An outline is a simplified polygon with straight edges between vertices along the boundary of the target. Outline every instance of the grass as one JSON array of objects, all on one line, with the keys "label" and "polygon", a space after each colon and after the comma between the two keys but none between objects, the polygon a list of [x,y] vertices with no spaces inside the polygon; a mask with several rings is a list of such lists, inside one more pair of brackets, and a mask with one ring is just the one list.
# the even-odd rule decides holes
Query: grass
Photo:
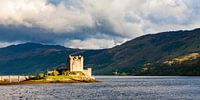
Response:
[{"label": "grass", "polygon": [[186,55],[176,58],[173,59],[168,61],[162,62],[165,64],[172,65],[173,64],[180,63],[191,60],[194,60],[200,57],[200,54],[198,53],[192,53],[187,55]]},{"label": "grass", "polygon": [[98,82],[100,82],[95,80],[95,79],[86,78],[83,76],[47,76],[43,79],[31,80],[27,80],[19,82],[11,82],[11,83],[8,81],[0,81],[0,85],[12,85],[27,84],[43,84],[58,83],[89,83]]},{"label": "grass", "polygon": [[35,76],[31,77],[31,78],[24,81],[18,82],[9,82],[9,80],[1,81],[0,80],[0,85],[10,85],[25,84],[42,84],[57,83],[85,83],[98,82],[95,79],[88,77],[82,72],[81,71],[77,71],[75,72],[68,72],[64,73],[68,75],[57,75],[53,76],[53,75],[46,76],[45,74],[41,73]]},{"label": "grass", "polygon": [[70,79],[79,78],[81,76],[46,76],[45,79],[58,80],[63,80]]}]

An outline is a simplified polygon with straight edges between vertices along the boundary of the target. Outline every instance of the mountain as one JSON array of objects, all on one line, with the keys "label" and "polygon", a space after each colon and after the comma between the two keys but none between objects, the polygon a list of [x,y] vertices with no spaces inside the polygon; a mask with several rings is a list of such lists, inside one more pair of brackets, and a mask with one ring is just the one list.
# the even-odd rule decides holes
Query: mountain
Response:
[{"label": "mountain", "polygon": [[56,45],[45,45],[34,43],[28,43],[17,45],[15,45],[0,49],[0,73],[5,74],[32,74],[63,66],[66,65],[66,56],[71,55],[83,55],[85,59],[85,63],[86,67],[93,67],[94,73],[99,75],[112,74],[113,72],[126,73],[132,75],[136,74],[136,73],[144,64],[151,63],[160,62],[175,58],[184,55],[196,52],[196,53],[200,53],[200,29],[197,29],[189,31],[177,31],[165,32],[154,34],[150,34],[139,37],[129,41],[123,44],[109,49],[95,50],[89,50],[71,49]]}]

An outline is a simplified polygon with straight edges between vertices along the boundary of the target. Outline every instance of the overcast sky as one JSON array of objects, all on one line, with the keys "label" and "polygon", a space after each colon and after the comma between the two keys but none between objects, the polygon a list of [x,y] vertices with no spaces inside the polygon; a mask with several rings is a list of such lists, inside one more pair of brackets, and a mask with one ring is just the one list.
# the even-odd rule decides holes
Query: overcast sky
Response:
[{"label": "overcast sky", "polygon": [[95,49],[110,48],[114,46],[125,42],[126,41],[142,35],[166,31],[179,30],[188,30],[200,27],[200,0],[0,0],[0,47],[4,47],[9,45],[14,44],[29,42],[34,42],[48,44],[57,44],[72,48],[89,49]]}]

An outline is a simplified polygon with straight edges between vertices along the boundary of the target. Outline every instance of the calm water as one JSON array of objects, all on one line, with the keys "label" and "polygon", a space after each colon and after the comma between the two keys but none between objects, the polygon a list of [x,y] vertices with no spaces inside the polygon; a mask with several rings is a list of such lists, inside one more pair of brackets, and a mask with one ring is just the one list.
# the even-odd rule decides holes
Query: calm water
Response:
[{"label": "calm water", "polygon": [[153,100],[157,99],[166,100],[200,100],[200,77],[133,77],[135,76],[127,77],[116,77],[103,76],[99,77],[95,77],[99,80],[100,80],[104,81],[100,83],[80,84],[60,84],[38,85],[22,85],[4,86],[0,86],[0,100],[36,100],[62,100],[71,99],[80,100],[84,99],[89,100],[87,99],[114,100]]}]

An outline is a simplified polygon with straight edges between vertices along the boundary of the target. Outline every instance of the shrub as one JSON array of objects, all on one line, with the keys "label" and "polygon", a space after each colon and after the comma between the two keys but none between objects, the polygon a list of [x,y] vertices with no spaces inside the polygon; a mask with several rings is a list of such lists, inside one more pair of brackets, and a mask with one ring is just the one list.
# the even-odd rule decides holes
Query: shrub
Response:
[{"label": "shrub", "polygon": [[45,78],[45,74],[44,73],[40,73],[36,75],[36,76],[29,78],[35,80],[40,79],[44,79]]},{"label": "shrub", "polygon": [[81,71],[74,71],[69,73],[71,74],[69,75],[75,75],[82,76],[86,75]]},{"label": "shrub", "polygon": [[54,70],[52,74],[54,75],[52,76],[58,76],[59,74],[60,73],[56,70]]},{"label": "shrub", "polygon": [[62,75],[69,76],[70,74],[70,72],[68,71],[62,71]]}]

